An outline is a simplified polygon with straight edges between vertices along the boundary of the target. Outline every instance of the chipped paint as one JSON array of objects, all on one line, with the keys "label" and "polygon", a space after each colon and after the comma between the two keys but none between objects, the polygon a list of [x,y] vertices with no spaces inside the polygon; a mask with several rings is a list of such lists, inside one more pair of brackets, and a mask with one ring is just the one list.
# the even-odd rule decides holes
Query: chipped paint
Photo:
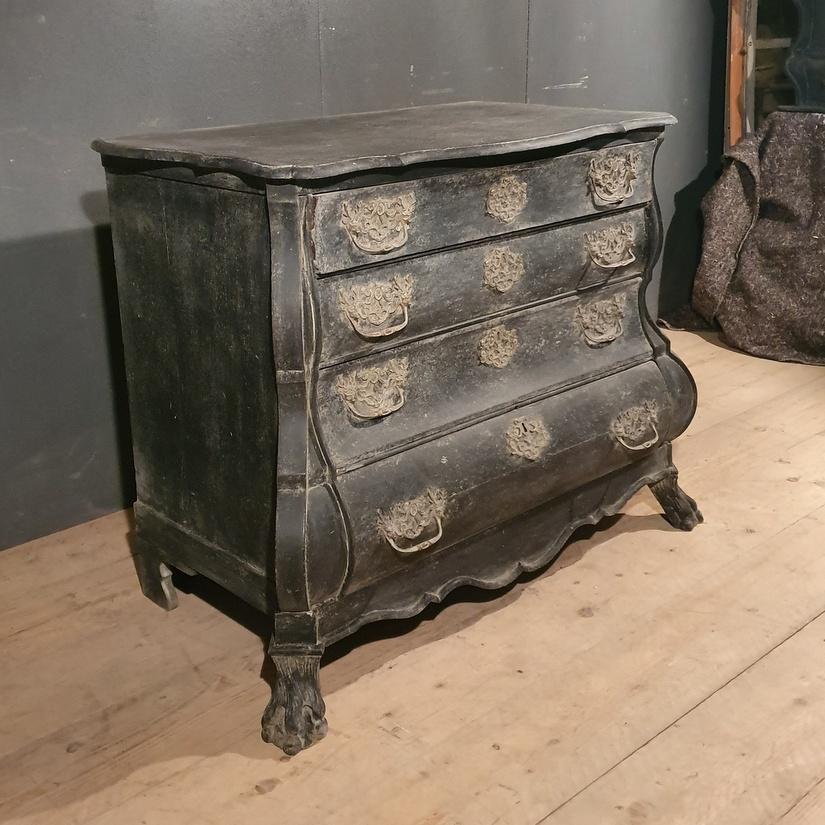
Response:
[{"label": "chipped paint", "polygon": [[572,88],[588,88],[589,75],[584,75],[575,81],[564,83],[544,86],[542,90],[556,90]]}]

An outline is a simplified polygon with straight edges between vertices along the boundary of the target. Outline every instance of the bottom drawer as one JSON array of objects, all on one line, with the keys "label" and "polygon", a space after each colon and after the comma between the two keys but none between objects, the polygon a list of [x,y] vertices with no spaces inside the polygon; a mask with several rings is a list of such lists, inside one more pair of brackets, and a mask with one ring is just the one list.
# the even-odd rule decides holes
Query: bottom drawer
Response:
[{"label": "bottom drawer", "polygon": [[516,409],[342,476],[337,485],[350,528],[351,564],[344,592],[350,592],[411,564],[423,564],[465,538],[503,522],[639,458],[668,437],[674,417],[665,381],[655,362],[649,362],[575,389]]}]

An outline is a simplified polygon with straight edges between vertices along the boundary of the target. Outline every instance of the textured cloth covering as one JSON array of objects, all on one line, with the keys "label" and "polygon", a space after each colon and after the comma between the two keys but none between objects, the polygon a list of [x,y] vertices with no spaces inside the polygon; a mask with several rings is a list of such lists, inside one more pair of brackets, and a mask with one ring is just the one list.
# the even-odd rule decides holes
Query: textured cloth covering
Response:
[{"label": "textured cloth covering", "polygon": [[693,306],[708,322],[719,324],[728,343],[749,353],[778,360],[825,364],[825,113],[777,112],[770,116],[756,134],[746,137],[730,151],[722,177],[702,203],[705,225],[702,257],[694,284]]}]

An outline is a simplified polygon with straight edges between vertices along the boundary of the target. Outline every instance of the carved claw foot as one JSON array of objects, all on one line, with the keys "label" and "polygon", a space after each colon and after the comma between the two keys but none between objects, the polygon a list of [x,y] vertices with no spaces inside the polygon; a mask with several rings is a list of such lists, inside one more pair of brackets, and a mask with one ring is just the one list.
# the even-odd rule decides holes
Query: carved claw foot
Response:
[{"label": "carved claw foot", "polygon": [[294,755],[318,741],[326,735],[328,727],[325,717],[325,704],[322,698],[319,685],[319,667],[320,655],[272,655],[275,668],[275,680],[270,701],[262,717],[262,737],[264,741],[276,745],[288,755]]},{"label": "carved claw foot", "polygon": [[674,471],[659,481],[649,485],[652,492],[663,509],[665,519],[675,528],[686,531],[690,531],[703,521],[703,517],[695,501],[682,490],[678,484],[678,474]]},{"label": "carved claw foot", "polygon": [[168,566],[150,551],[137,551],[134,556],[134,561],[142,592],[146,597],[165,610],[170,611],[177,607],[177,593],[172,580],[172,572]]}]

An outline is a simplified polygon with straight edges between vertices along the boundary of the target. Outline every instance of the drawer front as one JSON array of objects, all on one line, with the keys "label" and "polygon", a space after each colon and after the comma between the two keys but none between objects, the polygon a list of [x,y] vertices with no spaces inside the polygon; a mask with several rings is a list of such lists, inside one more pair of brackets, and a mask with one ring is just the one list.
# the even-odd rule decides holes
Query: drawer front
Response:
[{"label": "drawer front", "polygon": [[639,309],[640,278],[603,289],[527,309],[450,333],[399,347],[393,351],[320,370],[317,397],[321,420],[321,431],[331,462],[340,472],[404,444],[426,438],[439,430],[530,397],[650,355],[652,350],[641,328]]},{"label": "drawer front", "polygon": [[322,274],[584,216],[648,202],[651,198],[651,181],[654,141],[576,153],[553,159],[493,169],[480,170],[310,196],[314,202],[312,234],[315,272]]},{"label": "drawer front", "polygon": [[666,438],[674,418],[663,376],[652,361],[576,389],[506,413],[346,475],[337,484],[351,526],[352,566],[347,588],[350,592],[411,564],[432,563],[432,553],[447,552],[452,544],[507,520],[642,457]]},{"label": "drawer front", "polygon": [[611,278],[643,273],[649,255],[645,209],[621,214],[406,260],[385,266],[343,274],[316,282],[322,330],[321,365],[383,349],[422,335],[569,292],[606,283]]}]

